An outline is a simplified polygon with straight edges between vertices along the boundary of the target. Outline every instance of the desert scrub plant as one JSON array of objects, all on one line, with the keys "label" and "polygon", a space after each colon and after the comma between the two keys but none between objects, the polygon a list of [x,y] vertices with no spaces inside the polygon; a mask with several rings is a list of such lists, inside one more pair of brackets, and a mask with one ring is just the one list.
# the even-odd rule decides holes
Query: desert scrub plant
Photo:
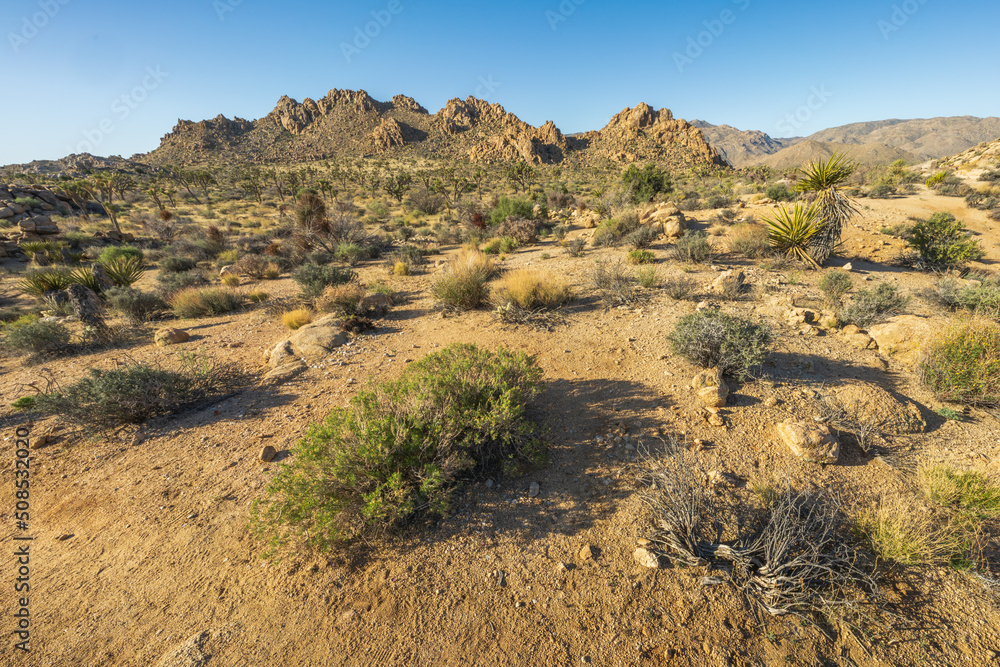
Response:
[{"label": "desert scrub plant", "polygon": [[638,287],[636,279],[626,268],[622,260],[600,260],[595,263],[591,276],[592,283],[608,306],[628,305],[640,302],[646,297]]},{"label": "desert scrub plant", "polygon": [[938,528],[927,513],[906,505],[898,499],[878,503],[863,510],[854,517],[852,529],[855,536],[879,559],[893,561],[903,565],[940,564],[949,561],[958,544],[952,530]]},{"label": "desert scrub plant", "polygon": [[202,272],[198,270],[192,270],[176,273],[168,273],[160,272],[157,276],[158,290],[164,295],[168,296],[184,289],[207,284],[208,280]]},{"label": "desert scrub plant", "polygon": [[98,260],[101,264],[105,264],[119,258],[130,257],[134,257],[144,261],[144,255],[142,250],[133,246],[127,245],[121,246],[110,246],[104,249],[99,255]]},{"label": "desert scrub plant", "polygon": [[816,262],[811,253],[813,240],[823,227],[819,219],[820,212],[817,206],[808,206],[798,201],[791,209],[784,204],[770,216],[762,216],[767,228],[768,239],[772,249],[786,256],[805,261],[817,268],[821,265]]},{"label": "desert scrub plant", "polygon": [[753,368],[763,363],[770,349],[773,337],[769,328],[765,325],[755,323],[748,319],[712,311],[701,311],[682,317],[669,337],[673,352],[705,368],[719,368],[722,373],[744,380]]},{"label": "desert scrub plant", "polygon": [[528,418],[528,404],[541,391],[542,373],[533,357],[500,349],[494,352],[467,345],[452,345],[407,367],[397,380],[367,386],[352,399],[348,408],[335,408],[323,423],[313,424],[295,448],[292,462],[283,466],[267,488],[267,496],[253,505],[250,522],[256,535],[268,540],[271,555],[301,543],[323,550],[359,535],[378,533],[397,527],[416,516],[441,516],[448,512],[455,491],[470,477],[514,471],[521,464],[539,464],[544,456],[535,425]]},{"label": "desert scrub plant", "polygon": [[653,164],[648,164],[641,169],[632,163],[622,175],[622,183],[632,194],[633,200],[637,202],[651,202],[659,193],[669,193],[673,188],[670,174]]},{"label": "desert scrub plant", "polygon": [[687,230],[676,242],[672,250],[675,258],[681,261],[688,261],[698,263],[706,262],[711,256],[711,245],[705,232],[692,230]]},{"label": "desert scrub plant", "polygon": [[270,299],[270,294],[264,291],[252,291],[247,294],[247,298],[251,303],[258,304],[266,302]]},{"label": "desert scrub plant", "polygon": [[578,257],[582,256],[585,250],[587,241],[583,238],[578,237],[568,241],[565,246],[567,253],[572,257]]},{"label": "desert scrub plant", "polygon": [[108,305],[127,319],[131,324],[138,325],[158,318],[159,314],[168,307],[161,297],[155,294],[143,292],[129,287],[116,287],[106,291],[103,295]]},{"label": "desert scrub plant", "polygon": [[534,204],[530,199],[518,198],[500,197],[496,205],[491,211],[489,215],[490,224],[495,227],[500,225],[510,217],[526,219],[534,219]]},{"label": "desert scrub plant", "polygon": [[296,330],[312,322],[312,312],[305,309],[296,309],[282,314],[281,319],[283,324],[288,328],[292,330]]},{"label": "desert scrub plant", "polygon": [[655,257],[654,253],[648,250],[640,250],[639,249],[630,251],[627,255],[627,261],[632,264],[650,264],[655,262]]},{"label": "desert scrub plant", "polygon": [[446,266],[441,276],[432,284],[432,295],[448,307],[468,310],[477,308],[487,301],[489,289],[487,283],[493,276],[496,270],[494,262],[485,254],[477,250],[463,249]]},{"label": "desert scrub plant", "polygon": [[532,268],[522,268],[504,275],[501,281],[497,301],[502,305],[511,303],[524,310],[552,309],[569,302],[573,297],[571,288],[565,280],[551,271]]},{"label": "desert scrub plant", "polygon": [[765,192],[766,197],[776,202],[791,202],[796,199],[797,194],[789,189],[785,183],[777,183],[768,187]]},{"label": "desert scrub plant", "polygon": [[[496,228],[496,234],[502,238],[511,238],[520,246],[526,246],[535,243],[538,239],[540,225],[537,221],[523,218],[512,217],[508,217]],[[504,252],[509,252],[509,250],[504,250]]]},{"label": "desert scrub plant", "polygon": [[844,325],[852,325],[864,329],[899,312],[909,302],[909,298],[900,293],[896,286],[887,282],[878,283],[873,289],[861,289],[856,292],[850,304],[842,308],[837,316]]},{"label": "desert scrub plant", "polygon": [[347,316],[359,314],[360,306],[366,295],[365,287],[357,283],[349,283],[345,284],[327,287],[315,301],[316,309],[322,312],[335,313]]},{"label": "desert scrub plant", "polygon": [[56,322],[32,320],[19,325],[15,323],[3,328],[3,344],[6,349],[19,353],[28,353],[31,358],[36,358],[44,354],[62,351],[68,348],[71,338],[69,329],[64,325]]},{"label": "desert scrub plant", "polygon": [[1000,517],[1000,485],[994,475],[984,471],[972,469],[960,471],[946,465],[934,465],[918,467],[917,478],[926,499],[937,505],[954,511],[959,524],[977,528],[982,522]]},{"label": "desert scrub plant", "polygon": [[241,277],[233,273],[226,273],[220,277],[220,282],[225,286],[230,288],[237,287],[241,284]]},{"label": "desert scrub plant", "polygon": [[742,223],[733,226],[729,231],[727,239],[730,251],[738,253],[750,259],[758,259],[768,256],[771,250],[767,228],[763,225],[752,223]]},{"label": "desert scrub plant", "polygon": [[370,257],[369,252],[361,246],[355,243],[347,243],[345,242],[338,245],[334,254],[337,259],[344,262],[350,266],[354,266]]},{"label": "desert scrub plant", "polygon": [[162,259],[159,263],[160,272],[171,273],[180,273],[193,270],[197,267],[197,261],[191,258],[180,256],[169,256]]},{"label": "desert scrub plant", "polygon": [[931,269],[959,267],[970,261],[981,259],[985,253],[978,241],[971,238],[963,223],[949,213],[936,213],[930,219],[918,221],[913,225],[907,238],[908,246],[916,252],[918,265]]},{"label": "desert scrub plant", "polygon": [[696,296],[697,282],[690,278],[683,276],[673,275],[663,281],[663,291],[671,298],[675,300],[691,300]]},{"label": "desert scrub plant", "polygon": [[835,309],[839,309],[842,305],[843,296],[853,288],[853,280],[849,272],[841,269],[835,269],[826,273],[820,281],[819,286],[828,304]]},{"label": "desert scrub plant", "polygon": [[233,273],[255,280],[263,278],[271,264],[268,259],[261,255],[255,254],[247,254],[242,257],[233,264],[232,269]]},{"label": "desert scrub plant", "polygon": [[293,279],[300,285],[300,297],[305,301],[311,302],[321,295],[327,287],[351,282],[355,280],[356,274],[352,270],[331,265],[321,265],[305,263],[293,275]]},{"label": "desert scrub plant", "polygon": [[644,225],[627,235],[623,240],[635,250],[641,250],[647,248],[655,242],[659,236],[658,232],[654,231],[652,227]]},{"label": "desert scrub plant", "polygon": [[945,332],[929,344],[918,368],[923,382],[940,397],[951,402],[974,406],[992,406],[1000,404],[1000,324],[982,318],[974,318],[952,324]]},{"label": "desert scrub plant", "polygon": [[960,283],[953,278],[947,277],[938,281],[932,293],[933,298],[942,305],[954,310],[962,309],[995,319],[1000,319],[1000,275],[993,275],[974,282]]},{"label": "desert scrub plant", "polygon": [[644,266],[636,270],[636,279],[640,286],[646,289],[654,289],[660,286],[661,278],[658,269],[654,266]]},{"label": "desert scrub plant", "polygon": [[600,223],[595,231],[591,241],[592,245],[597,247],[619,246],[626,238],[640,229],[640,221],[638,216],[633,210],[622,214],[617,217],[606,220]]},{"label": "desert scrub plant", "polygon": [[194,318],[219,315],[234,311],[242,306],[244,297],[240,294],[234,291],[218,288],[185,288],[172,295],[168,301],[171,311],[179,318]]},{"label": "desert scrub plant", "polygon": [[167,370],[141,363],[131,363],[108,370],[91,368],[87,376],[64,388],[36,396],[36,406],[40,413],[59,416],[79,428],[86,434],[101,434],[115,431],[132,424],[139,424],[153,417],[170,414],[223,397],[238,387],[245,380],[240,373],[227,366],[201,362],[189,356],[180,371]]}]

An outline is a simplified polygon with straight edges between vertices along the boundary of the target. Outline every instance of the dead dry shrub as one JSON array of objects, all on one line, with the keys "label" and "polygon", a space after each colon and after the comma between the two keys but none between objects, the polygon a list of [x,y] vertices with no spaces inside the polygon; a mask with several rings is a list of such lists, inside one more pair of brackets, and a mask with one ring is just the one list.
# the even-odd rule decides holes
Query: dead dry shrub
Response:
[{"label": "dead dry shrub", "polygon": [[359,313],[360,306],[366,295],[365,287],[356,283],[346,283],[348,284],[336,285],[327,287],[315,302],[316,307],[319,311],[337,313],[345,315],[354,315]]}]

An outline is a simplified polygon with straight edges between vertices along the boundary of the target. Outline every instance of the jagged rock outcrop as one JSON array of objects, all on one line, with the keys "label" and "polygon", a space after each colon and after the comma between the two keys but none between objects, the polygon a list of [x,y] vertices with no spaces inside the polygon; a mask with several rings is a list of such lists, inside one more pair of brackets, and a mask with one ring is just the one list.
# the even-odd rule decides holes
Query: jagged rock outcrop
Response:
[{"label": "jagged rock outcrop", "polygon": [[146,159],[153,165],[217,162],[281,162],[402,151],[420,156],[497,163],[523,160],[531,164],[557,164],[569,159],[577,163],[655,161],[669,168],[707,162],[722,164],[722,159],[705,142],[699,130],[673,116],[669,110],[654,110],[645,103],[616,115],[603,130],[566,138],[552,120],[536,128],[497,104],[472,97],[451,100],[434,115],[408,96],[396,95],[389,102],[375,101],[366,91],[334,90],[318,100],[304,99],[301,103],[285,95],[270,113],[255,122],[221,117],[198,123],[181,121]]}]

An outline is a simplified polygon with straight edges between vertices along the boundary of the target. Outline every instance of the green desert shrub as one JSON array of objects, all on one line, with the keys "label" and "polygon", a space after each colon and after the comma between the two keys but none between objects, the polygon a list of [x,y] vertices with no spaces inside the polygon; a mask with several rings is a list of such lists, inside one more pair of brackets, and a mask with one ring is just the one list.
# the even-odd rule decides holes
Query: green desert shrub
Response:
[{"label": "green desert shrub", "polygon": [[835,269],[826,273],[821,280],[819,284],[819,289],[823,292],[827,302],[835,308],[839,308],[842,304],[843,296],[853,288],[853,280],[849,272],[841,269]]},{"label": "green desert shrub", "polygon": [[476,250],[463,250],[447,265],[441,276],[432,286],[432,292],[435,297],[447,306],[466,310],[477,308],[488,300],[489,290],[487,283],[493,276],[496,270],[493,260],[483,253]]},{"label": "green desert shrub", "polygon": [[235,274],[247,277],[254,280],[258,280],[264,277],[271,263],[266,257],[258,254],[247,254],[237,260],[232,266],[232,270]]},{"label": "green desert shrub", "polygon": [[119,313],[134,324],[140,324],[157,318],[162,311],[166,310],[167,305],[159,295],[145,292],[129,287],[116,287],[104,293],[104,297],[111,308]]},{"label": "green desert shrub", "polygon": [[627,168],[622,177],[623,184],[631,190],[634,201],[639,202],[651,202],[659,193],[669,193],[672,189],[672,183],[670,174],[653,164],[648,164],[641,169],[633,164]]},{"label": "green desert shrub", "polygon": [[184,289],[204,285],[208,282],[206,277],[199,269],[175,273],[164,273],[162,272],[157,275],[158,288],[161,293],[168,296]]},{"label": "green desert shrub", "polygon": [[130,286],[139,281],[145,273],[144,262],[143,258],[130,255],[127,255],[100,262],[101,266],[110,279],[118,286]]},{"label": "green desert shrub", "polygon": [[115,259],[127,257],[134,257],[144,261],[144,255],[141,249],[128,245],[122,246],[110,246],[104,249],[99,255],[98,260],[101,264],[105,264]]},{"label": "green desert shrub", "polygon": [[790,202],[796,200],[797,194],[788,188],[786,184],[782,183],[777,183],[768,187],[766,191],[766,197],[776,202]]},{"label": "green desert shrub", "polygon": [[624,241],[634,249],[639,250],[645,249],[652,245],[658,238],[658,233],[649,226],[640,226],[639,228],[625,236]]},{"label": "green desert shrub", "polygon": [[678,260],[700,263],[708,260],[711,255],[711,245],[708,239],[708,234],[702,231],[688,230],[676,241],[673,251],[675,256]]},{"label": "green desert shrub", "polygon": [[1000,324],[984,319],[973,318],[953,325],[929,345],[919,367],[923,382],[944,400],[974,406],[991,406],[1000,404]]},{"label": "green desert shrub", "polygon": [[218,288],[198,288],[194,287],[180,290],[171,296],[168,302],[171,309],[178,318],[195,318],[219,315],[234,311],[242,306],[244,298],[240,293],[231,290]]},{"label": "green desert shrub", "polygon": [[773,337],[769,328],[745,318],[725,314],[715,311],[700,311],[681,318],[669,338],[673,352],[705,368],[719,368],[721,372],[744,380],[753,368],[763,363],[769,351]]},{"label": "green desert shrub", "polygon": [[930,219],[919,221],[914,224],[907,239],[909,247],[916,252],[919,263],[930,268],[943,268],[960,266],[969,261],[977,260],[983,257],[985,253],[978,241],[970,237],[962,222],[957,220],[953,215],[946,213],[936,213]]},{"label": "green desert shrub", "polygon": [[655,257],[654,253],[648,250],[633,250],[628,253],[627,258],[628,262],[632,264],[649,264],[655,262]]},{"label": "green desert shrub", "polygon": [[190,271],[197,267],[197,262],[193,258],[178,256],[166,257],[160,261],[159,266],[161,272],[172,273],[180,273]]},{"label": "green desert shrub", "polygon": [[257,535],[268,540],[273,552],[301,543],[324,550],[342,541],[400,526],[417,516],[445,516],[460,485],[473,477],[515,471],[519,465],[539,464],[545,456],[534,425],[527,417],[529,402],[541,391],[542,373],[532,357],[502,349],[493,352],[470,345],[452,345],[409,366],[398,379],[362,389],[346,408],[335,408],[324,422],[312,425],[295,448],[291,463],[283,465],[267,488],[267,497],[253,504],[251,522]]},{"label": "green desert shrub", "polygon": [[508,217],[512,217],[526,219],[534,219],[534,204],[530,199],[520,198],[500,197],[496,205],[490,213],[489,217],[491,225],[498,226],[504,222]]},{"label": "green desert shrub", "polygon": [[228,368],[188,362],[182,371],[165,370],[139,363],[132,363],[112,370],[90,369],[88,375],[58,391],[40,394],[36,398],[36,409],[44,414],[55,415],[79,427],[86,433],[104,433],[116,430],[131,424],[139,424],[153,417],[174,413],[232,391],[240,376]]},{"label": "green desert shrub", "polygon": [[953,278],[943,278],[936,284],[933,294],[936,300],[946,307],[957,310],[962,309],[988,316],[995,319],[1000,318],[1000,275],[994,275],[975,282],[961,283]]},{"label": "green desert shrub", "polygon": [[839,311],[839,320],[845,324],[852,324],[860,328],[865,328],[900,311],[909,301],[908,297],[901,294],[896,286],[886,282],[881,282],[872,289],[861,289],[856,292],[850,304]]},{"label": "green desert shrub", "polygon": [[14,323],[3,328],[3,345],[6,349],[19,353],[27,353],[34,357],[50,352],[55,352],[63,350],[70,344],[70,330],[64,325],[56,322],[31,320],[19,325]]},{"label": "green desert shrub", "polygon": [[321,265],[305,263],[291,276],[299,284],[302,298],[310,302],[318,298],[327,287],[352,282],[356,277],[355,272],[349,269],[331,265]]},{"label": "green desert shrub", "polygon": [[600,223],[594,233],[592,243],[595,247],[608,246],[616,246],[622,243],[626,237],[637,231],[641,227],[638,215],[634,212],[626,212],[615,218],[609,219]]}]

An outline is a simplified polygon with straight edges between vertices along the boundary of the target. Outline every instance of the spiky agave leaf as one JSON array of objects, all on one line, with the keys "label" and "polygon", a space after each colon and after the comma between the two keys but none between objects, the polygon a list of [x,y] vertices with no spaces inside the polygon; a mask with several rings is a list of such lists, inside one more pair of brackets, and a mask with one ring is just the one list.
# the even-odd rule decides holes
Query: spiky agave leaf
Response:
[{"label": "spiky agave leaf", "polygon": [[816,235],[812,238],[809,249],[810,259],[817,264],[823,264],[833,252],[840,239],[844,225],[858,212],[851,199],[838,190],[854,172],[856,165],[850,162],[846,155],[834,153],[827,161],[817,161],[800,170],[802,177],[795,187],[798,192],[815,192],[818,196],[815,203],[818,209],[820,228]]},{"label": "spiky agave leaf", "polygon": [[848,161],[847,155],[835,153],[826,161],[816,161],[811,163],[806,167],[799,170],[803,176],[794,187],[798,192],[820,192],[843,185],[854,172],[856,165]]},{"label": "spiky agave leaf", "polygon": [[82,285],[97,294],[101,293],[100,284],[90,267],[82,267],[74,270],[69,273],[70,282]]},{"label": "spiky agave leaf", "polygon": [[771,217],[763,217],[768,229],[768,238],[772,248],[790,257],[798,258],[808,262],[818,269],[818,264],[810,255],[809,250],[810,242],[821,231],[822,225],[819,219],[819,210],[816,204],[807,206],[800,202],[790,208],[786,205],[781,206]]},{"label": "spiky agave leaf", "polygon": [[39,297],[43,296],[46,292],[63,290],[73,282],[66,271],[59,269],[50,269],[29,274],[23,279],[17,283],[17,289],[22,292],[34,296]]},{"label": "spiky agave leaf", "polygon": [[143,258],[136,256],[121,256],[100,264],[116,285],[128,287],[141,279],[145,272]]}]

